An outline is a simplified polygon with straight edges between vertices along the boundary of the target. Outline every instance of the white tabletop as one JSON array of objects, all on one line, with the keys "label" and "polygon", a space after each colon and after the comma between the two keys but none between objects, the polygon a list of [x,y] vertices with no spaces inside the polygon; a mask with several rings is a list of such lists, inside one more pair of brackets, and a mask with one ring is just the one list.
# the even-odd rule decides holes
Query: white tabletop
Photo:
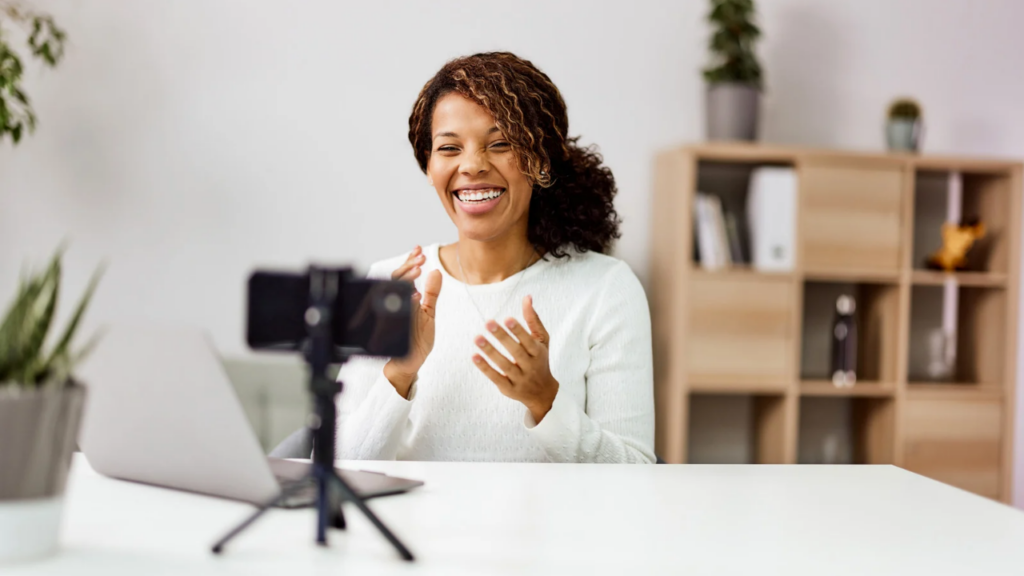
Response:
[{"label": "white tabletop", "polygon": [[668,466],[357,462],[349,466],[422,479],[427,484],[413,493],[370,501],[372,507],[418,556],[414,565],[403,563],[379,534],[351,507],[346,507],[349,530],[331,533],[331,547],[322,549],[313,544],[314,513],[310,510],[272,512],[231,544],[222,558],[209,553],[210,544],[251,511],[248,505],[107,479],[93,472],[84,459],[76,455],[68,490],[62,552],[47,560],[0,567],[5,576],[49,574],[144,575],[273,575],[484,574],[775,574],[1024,575],[1024,513],[891,466]]}]

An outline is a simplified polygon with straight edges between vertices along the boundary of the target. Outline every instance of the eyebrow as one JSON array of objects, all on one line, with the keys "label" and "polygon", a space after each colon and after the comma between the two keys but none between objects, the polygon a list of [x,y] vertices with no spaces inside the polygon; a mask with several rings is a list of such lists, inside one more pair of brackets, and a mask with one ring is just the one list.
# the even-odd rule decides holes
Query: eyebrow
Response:
[{"label": "eyebrow", "polygon": [[[448,131],[450,132],[445,132],[439,133],[434,135],[434,138],[447,137],[452,137],[457,138],[458,134]],[[497,126],[493,126],[488,130],[487,134],[489,135],[501,131]]]}]

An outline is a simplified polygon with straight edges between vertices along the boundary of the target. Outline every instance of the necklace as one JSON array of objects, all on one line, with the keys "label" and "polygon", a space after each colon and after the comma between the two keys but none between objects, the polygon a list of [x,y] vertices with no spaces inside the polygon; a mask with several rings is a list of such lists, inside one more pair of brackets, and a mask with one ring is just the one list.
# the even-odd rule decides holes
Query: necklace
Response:
[{"label": "necklace", "polygon": [[[480,318],[482,323],[486,324],[487,321],[480,308],[473,298],[468,287],[468,279],[462,266],[458,242],[456,245],[456,257],[464,289],[469,300]],[[500,312],[507,304],[512,295],[516,293],[519,285],[526,275],[526,270],[536,253],[536,247],[529,254],[527,259],[520,270],[521,274],[515,285],[506,298],[497,309],[496,312]]]}]

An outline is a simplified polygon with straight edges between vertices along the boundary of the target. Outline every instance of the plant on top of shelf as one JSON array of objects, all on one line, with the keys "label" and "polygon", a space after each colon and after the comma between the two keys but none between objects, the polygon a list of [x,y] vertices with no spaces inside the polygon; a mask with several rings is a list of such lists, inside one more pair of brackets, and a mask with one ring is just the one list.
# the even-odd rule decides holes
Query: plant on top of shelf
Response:
[{"label": "plant on top of shelf", "polygon": [[[0,471],[0,532],[9,538],[0,545],[0,561],[43,555],[56,550],[64,486],[78,434],[85,394],[83,387],[75,382],[72,371],[96,341],[96,337],[80,350],[73,350],[71,343],[100,277],[99,269],[94,275],[63,331],[48,349],[45,344],[54,322],[61,285],[61,261],[62,251],[58,251],[44,271],[23,276],[12,302],[0,322]],[[5,509],[16,509],[17,513],[5,515]]]},{"label": "plant on top of shelf", "polygon": [[714,28],[709,43],[712,63],[702,71],[708,84],[706,105],[707,137],[713,140],[756,140],[760,93],[763,86],[763,72],[753,47],[762,34],[755,22],[755,8],[753,0],[711,0],[711,9],[707,18]]},{"label": "plant on top of shelf", "polygon": [[14,49],[10,37],[12,33],[4,24],[11,22],[20,27],[30,54],[52,68],[63,58],[66,32],[58,27],[51,15],[23,8],[17,0],[0,0],[0,141],[9,136],[13,144],[19,143],[24,133],[34,131],[38,120],[22,85],[24,68],[21,57]]},{"label": "plant on top of shelf", "polygon": [[889,150],[900,151],[909,151],[914,152],[918,151],[923,124],[921,106],[914,100],[906,97],[897,99],[891,103],[888,109],[888,118],[886,126],[886,132]]},{"label": "plant on top of shelf", "polygon": [[888,114],[889,119],[917,119],[921,117],[921,109],[919,104],[914,100],[906,98],[896,99],[889,107]]}]

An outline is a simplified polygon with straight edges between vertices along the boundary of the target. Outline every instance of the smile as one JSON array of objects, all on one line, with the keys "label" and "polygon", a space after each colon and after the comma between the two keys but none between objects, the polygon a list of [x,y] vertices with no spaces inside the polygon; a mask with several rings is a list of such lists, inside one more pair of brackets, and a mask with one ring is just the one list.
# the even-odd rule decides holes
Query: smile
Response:
[{"label": "smile", "polygon": [[491,188],[487,189],[467,189],[457,190],[453,193],[460,202],[467,204],[482,204],[500,198],[506,192],[506,188]]},{"label": "smile", "polygon": [[494,187],[489,188],[467,188],[454,191],[453,194],[456,200],[455,204],[462,213],[473,216],[481,216],[490,212],[496,208],[501,202],[507,191],[507,188]]}]

